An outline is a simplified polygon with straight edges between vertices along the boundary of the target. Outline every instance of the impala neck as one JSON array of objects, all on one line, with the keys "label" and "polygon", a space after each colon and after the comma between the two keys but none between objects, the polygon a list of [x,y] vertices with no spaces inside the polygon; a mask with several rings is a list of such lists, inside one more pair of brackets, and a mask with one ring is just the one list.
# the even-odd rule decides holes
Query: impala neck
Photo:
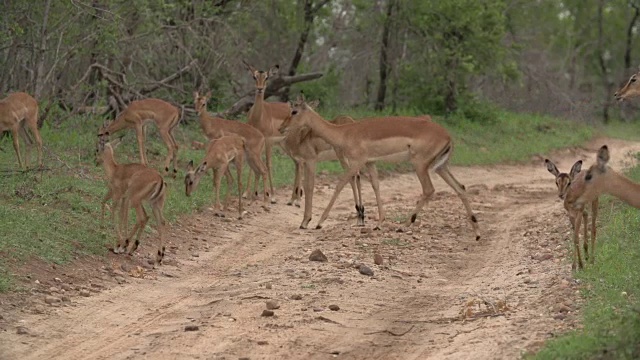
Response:
[{"label": "impala neck", "polygon": [[249,120],[250,123],[257,123],[261,122],[265,104],[264,97],[264,91],[259,93],[256,89],[256,93],[253,107],[251,112],[252,114],[251,118]]},{"label": "impala neck", "polygon": [[110,133],[113,133],[118,131],[126,127],[126,123],[122,115],[118,116],[116,119],[109,124],[105,130],[106,131]]},{"label": "impala neck", "polygon": [[640,185],[633,182],[627,178],[617,173],[611,171],[611,174],[605,184],[605,192],[616,197],[630,205],[636,208],[640,208]]},{"label": "impala neck", "polygon": [[344,133],[336,127],[338,126],[327,121],[314,111],[310,110],[306,110],[308,111],[308,120],[306,125],[312,130],[314,135],[321,138],[334,147],[341,148],[343,147],[343,143]]},{"label": "impala neck", "polygon": [[102,155],[105,173],[110,180],[114,176],[115,170],[118,165],[114,157],[113,151],[108,149],[105,149]]}]

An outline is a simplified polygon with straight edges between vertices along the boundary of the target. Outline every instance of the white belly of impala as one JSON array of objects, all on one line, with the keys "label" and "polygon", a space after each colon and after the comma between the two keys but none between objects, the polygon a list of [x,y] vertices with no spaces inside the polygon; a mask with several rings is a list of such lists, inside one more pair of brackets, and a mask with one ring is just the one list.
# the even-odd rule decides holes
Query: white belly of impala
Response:
[{"label": "white belly of impala", "polygon": [[376,161],[397,162],[405,162],[410,160],[410,153],[407,149],[405,151],[372,157],[367,160],[372,161]]}]

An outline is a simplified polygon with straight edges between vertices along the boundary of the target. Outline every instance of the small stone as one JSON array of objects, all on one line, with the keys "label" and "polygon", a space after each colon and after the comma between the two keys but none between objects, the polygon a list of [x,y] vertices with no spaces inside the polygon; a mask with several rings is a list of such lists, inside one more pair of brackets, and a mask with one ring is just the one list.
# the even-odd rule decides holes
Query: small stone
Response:
[{"label": "small stone", "polygon": [[126,281],[123,277],[119,276],[117,276],[114,278],[117,283],[120,284],[126,283]]},{"label": "small stone", "polygon": [[373,276],[374,274],[373,270],[367,266],[363,264],[362,263],[359,267],[359,271],[361,275],[362,274],[368,276]]},{"label": "small stone", "polygon": [[327,258],[318,248],[311,253],[309,257],[309,261],[326,262],[329,260]]},{"label": "small stone", "polygon": [[379,254],[375,254],[374,257],[374,263],[377,265],[382,265],[383,263],[383,257]]},{"label": "small stone", "polygon": [[329,305],[329,309],[333,311],[337,311],[341,309],[340,308],[338,305],[332,304],[334,305]]},{"label": "small stone", "polygon": [[49,289],[49,293],[52,294],[58,293],[61,291],[56,287],[50,287]]},{"label": "small stone", "polygon": [[270,310],[263,310],[262,314],[260,315],[264,317],[269,317],[274,316],[274,311]]},{"label": "small stone", "polygon": [[34,283],[36,284],[40,284],[39,280],[35,280]]},{"label": "small stone", "polygon": [[268,345],[268,341],[260,340],[262,341],[257,341],[257,344],[260,345]]},{"label": "small stone", "polygon": [[312,311],[317,312],[321,312],[324,310],[321,308],[316,307],[312,309],[314,310]]},{"label": "small stone", "polygon": [[266,307],[268,310],[272,310],[279,309],[280,307],[280,306],[277,302],[273,300],[268,300],[270,301],[266,301]]},{"label": "small stone", "polygon": [[187,331],[197,331],[199,330],[199,326],[195,325],[188,325],[187,326],[186,325],[184,329],[185,333]]},{"label": "small stone", "polygon": [[302,298],[303,297],[299,294],[294,294],[290,296],[290,299],[295,300],[301,300]]},{"label": "small stone", "polygon": [[558,313],[553,316],[553,318],[556,320],[564,320],[566,317],[567,316],[563,313]]},{"label": "small stone", "polygon": [[563,304],[556,304],[553,308],[554,311],[556,312],[565,313],[570,311],[570,308],[567,306]]},{"label": "small stone", "polygon": [[57,297],[53,296],[46,296],[44,302],[51,305],[52,304],[61,302],[61,299]]},{"label": "small stone", "polygon": [[18,326],[16,329],[17,334],[22,335],[24,335],[29,334],[28,329],[26,327],[22,326]]},{"label": "small stone", "polygon": [[628,292],[624,291],[622,293],[621,291],[621,296],[625,297],[629,295],[626,293]]},{"label": "small stone", "polygon": [[35,305],[32,311],[35,314],[43,314],[45,311],[45,307],[41,305],[37,304],[39,305]]},{"label": "small stone", "polygon": [[61,283],[63,281],[59,278],[58,277],[54,278],[54,281]]},{"label": "small stone", "polygon": [[72,289],[70,285],[68,284],[61,284],[61,288],[66,291],[71,291]]},{"label": "small stone", "polygon": [[272,289],[272,285],[271,283],[267,283],[265,286],[266,289]]},{"label": "small stone", "polygon": [[195,257],[199,257],[199,254],[198,253],[194,253],[190,256]]},{"label": "small stone", "polygon": [[79,294],[84,297],[89,297],[90,295],[90,291],[86,290],[87,289],[83,289],[81,290],[80,290]]},{"label": "small stone", "polygon": [[70,302],[71,300],[69,296],[65,295],[64,294],[61,298],[62,301],[65,302]]}]

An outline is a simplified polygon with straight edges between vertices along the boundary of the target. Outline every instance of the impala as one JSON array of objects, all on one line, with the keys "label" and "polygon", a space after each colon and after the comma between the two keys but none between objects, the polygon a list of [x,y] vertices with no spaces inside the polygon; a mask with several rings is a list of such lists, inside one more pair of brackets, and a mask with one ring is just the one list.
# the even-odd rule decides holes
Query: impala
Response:
[{"label": "impala", "polygon": [[[258,70],[243,60],[245,66],[253,78],[255,82],[256,93],[254,103],[248,113],[248,123],[260,131],[264,136],[266,140],[265,149],[265,157],[269,183],[272,199],[275,203],[274,188],[272,180],[272,149],[273,145],[282,141],[284,137],[278,129],[291,113],[290,107],[288,103],[278,102],[266,102],[264,99],[264,93],[267,86],[268,79],[278,74],[279,68],[277,64],[268,71]],[[285,147],[285,152],[288,152]],[[300,165],[296,164],[296,167]]]},{"label": "impala", "polygon": [[[130,256],[136,250],[140,243],[140,238],[149,218],[143,206],[145,202],[149,204],[155,221],[159,239],[156,256],[156,264],[161,264],[165,254],[165,247],[163,243],[163,234],[166,221],[163,215],[164,205],[167,193],[167,185],[160,173],[154,169],[147,168],[137,172],[131,177],[127,183],[127,189],[124,195],[121,209],[121,225],[126,230],[128,222],[128,214],[130,208],[134,208],[136,212],[136,222],[133,228],[125,239],[124,244],[119,241],[117,245],[113,251],[117,253],[127,252]],[[136,235],[135,242],[129,241]]]},{"label": "impala", "polygon": [[640,76],[640,71],[630,76],[630,77],[623,87],[614,93],[614,97],[619,101],[623,101],[627,99],[632,97],[636,97],[640,95],[640,85],[637,80]]},{"label": "impala", "polygon": [[[584,177],[580,178],[572,184],[573,191],[567,194],[566,203],[575,211],[581,211],[587,203],[597,203],[598,199],[601,194],[608,194],[613,196],[636,208],[640,208],[640,184],[635,183],[612,169],[607,165],[610,158],[609,150],[607,145],[603,145],[597,152],[596,163],[591,166],[585,173]],[[577,216],[575,220],[574,229],[579,229],[580,225],[581,217]],[[593,262],[594,258],[594,245],[592,242],[592,255],[590,260]],[[574,232],[574,243],[577,236]]]},{"label": "impala", "polygon": [[[283,142],[290,156],[296,160],[294,187],[291,199],[288,203],[288,205],[294,204],[299,207],[299,200],[303,191],[305,196],[305,206],[303,218],[300,228],[305,229],[307,228],[312,216],[312,206],[316,167],[318,161],[326,161],[338,159],[342,165],[343,169],[347,169],[348,165],[341,153],[335,151],[328,143],[318,136],[308,127],[302,127],[289,131],[286,135]],[[364,207],[360,208],[360,203],[359,199],[361,195],[359,175],[355,177],[350,179],[350,183],[352,188],[358,216],[357,217],[357,226],[364,226]],[[345,116],[338,116],[331,122],[337,125],[354,123],[353,117]],[[281,125],[286,128],[291,116]],[[304,168],[304,182],[302,179],[302,168]],[[303,189],[299,186],[302,181]]]},{"label": "impala", "polygon": [[168,153],[164,163],[164,168],[165,174],[169,173],[169,165],[173,163],[173,176],[177,175],[177,159],[178,145],[172,133],[174,129],[178,124],[180,120],[180,112],[178,108],[162,100],[150,98],[141,100],[134,101],[108,125],[100,128],[98,134],[99,137],[105,137],[108,139],[111,134],[124,129],[135,128],[141,163],[148,166],[148,162],[145,153],[145,143],[144,125],[149,122],[155,123],[159,131],[159,133],[168,150]]},{"label": "impala", "polygon": [[569,173],[560,173],[555,164],[549,160],[545,158],[545,164],[549,172],[554,175],[559,197],[563,200],[564,207],[567,212],[573,233],[574,253],[572,264],[572,268],[575,269],[577,264],[581,269],[583,266],[579,248],[579,242],[580,222],[576,222],[576,218],[582,216],[581,221],[584,221],[584,246],[585,258],[593,263],[595,254],[596,225],[596,221],[598,213],[598,199],[593,200],[591,204],[592,217],[591,230],[591,255],[589,255],[588,234],[587,224],[588,218],[588,214],[584,208],[576,209],[571,206],[569,199],[573,197],[578,190],[578,184],[584,182],[585,172],[581,172],[582,160],[577,161],[572,167]]},{"label": "impala", "polygon": [[211,140],[234,134],[243,138],[245,142],[246,159],[256,178],[253,194],[257,194],[258,180],[261,176],[263,180],[263,189],[264,207],[268,209],[268,199],[270,195],[267,190],[267,169],[261,158],[261,154],[265,146],[265,139],[261,132],[249,125],[236,121],[228,120],[212,116],[207,113],[206,108],[207,102],[212,93],[209,92],[204,95],[200,95],[197,91],[193,93],[195,106],[197,112],[199,116],[201,127],[206,137]]},{"label": "impala", "polygon": [[422,195],[418,201],[407,225],[413,224],[418,214],[435,191],[428,171],[433,170],[458,194],[463,203],[477,240],[480,238],[476,217],[472,211],[463,185],[456,180],[448,168],[448,162],[453,150],[453,146],[450,136],[446,130],[436,123],[419,118],[403,117],[380,117],[364,119],[353,124],[335,125],[326,121],[301,99],[292,107],[291,120],[280,130],[285,131],[306,126],[340,152],[348,162],[348,168],[340,179],[333,195],[318,223],[317,228],[321,228],[322,224],[327,217],[337,197],[348,181],[365,166],[370,172],[372,185],[378,206],[379,216],[377,229],[384,223],[385,216],[379,192],[379,181],[373,166],[375,161],[383,160],[395,162],[411,161],[422,186]]},{"label": "impala", "polygon": [[[0,101],[0,133],[7,131],[11,131],[12,135],[13,145],[18,161],[20,168],[24,169],[29,164],[31,142],[28,136],[27,128],[31,131],[36,143],[38,154],[38,164],[42,168],[42,140],[37,126],[38,110],[38,105],[36,100],[28,94],[23,92],[17,92],[9,95]],[[20,153],[19,138],[20,134],[25,142],[26,155],[24,164]]]},{"label": "impala", "polygon": [[186,196],[190,196],[192,192],[196,189],[202,177],[206,173],[208,169],[212,169],[213,173],[213,180],[215,199],[215,204],[216,214],[220,216],[224,216],[220,211],[221,207],[220,202],[220,189],[221,181],[223,174],[227,179],[227,192],[223,211],[226,211],[229,195],[231,191],[232,177],[228,168],[229,164],[233,162],[236,168],[237,173],[238,193],[238,205],[239,219],[243,217],[242,194],[242,170],[244,162],[245,150],[245,139],[237,135],[232,134],[213,140],[207,145],[205,157],[197,168],[194,169],[194,162],[190,161],[187,168],[187,173],[185,177],[185,188]]}]

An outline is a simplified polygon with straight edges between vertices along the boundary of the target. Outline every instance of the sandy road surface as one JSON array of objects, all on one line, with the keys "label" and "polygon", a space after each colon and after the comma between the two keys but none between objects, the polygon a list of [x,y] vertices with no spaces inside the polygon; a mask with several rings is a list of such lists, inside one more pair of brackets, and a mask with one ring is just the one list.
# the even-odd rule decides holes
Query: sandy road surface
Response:
[{"label": "sandy road surface", "polygon": [[[439,177],[433,181],[437,192],[411,231],[397,232],[399,221],[404,220],[420,192],[415,174],[391,176],[380,183],[390,223],[381,231],[369,231],[375,219],[367,218],[367,231],[351,226],[352,203],[348,189],[344,190],[324,229],[317,231],[298,231],[302,209],[283,205],[284,189],[271,212],[264,212],[253,204],[250,215],[242,221],[213,217],[211,210],[183,220],[173,227],[167,264],[158,270],[140,269],[111,254],[101,276],[91,279],[75,278],[72,285],[63,286],[66,280],[43,279],[30,298],[35,300],[15,305],[0,321],[0,359],[485,359],[517,358],[525,351],[536,349],[547,339],[575,325],[579,304],[567,254],[569,227],[560,201],[556,197],[553,179],[540,161],[530,165],[452,168],[452,172],[467,187],[473,207],[478,214],[483,239],[476,243],[460,201]],[[551,157],[564,172],[579,158],[591,165],[602,140],[583,149],[566,150]],[[607,139],[616,169],[629,165],[640,144]],[[332,190],[327,187],[333,180],[319,179],[314,215],[316,221]],[[42,302],[51,285],[70,297],[54,308]],[[376,217],[374,198],[368,183],[364,182],[367,216]],[[273,317],[261,317],[267,300],[275,300],[280,307]],[[328,257],[329,262],[309,262],[309,253],[318,248]],[[363,262],[372,269],[375,276],[364,276],[353,266]],[[373,265],[374,254],[382,255],[384,265]],[[189,324],[199,327],[194,331],[184,331]],[[141,255],[153,250],[146,244]],[[17,326],[23,327],[25,334],[17,334]],[[337,305],[339,310],[331,311],[329,305]],[[48,295],[62,296],[54,290]]]}]

